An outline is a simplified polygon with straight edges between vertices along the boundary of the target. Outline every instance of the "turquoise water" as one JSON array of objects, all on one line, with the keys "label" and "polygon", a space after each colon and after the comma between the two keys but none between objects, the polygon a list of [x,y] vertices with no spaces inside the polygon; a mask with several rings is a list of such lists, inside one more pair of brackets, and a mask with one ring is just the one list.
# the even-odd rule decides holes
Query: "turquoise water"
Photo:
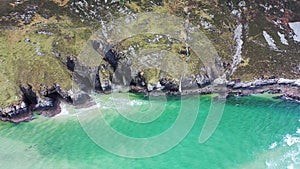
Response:
[{"label": "turquoise water", "polygon": [[[199,144],[199,135],[209,111],[212,96],[201,96],[200,100],[195,95],[187,98],[157,98],[150,101],[145,98],[130,95],[130,102],[126,101],[126,97],[121,94],[115,95],[98,96],[98,100],[101,111],[87,118],[77,118],[85,112],[75,111],[71,106],[63,105],[63,111],[61,115],[50,119],[39,116],[34,120],[28,123],[22,123],[17,125],[8,123],[0,123],[0,168],[104,168],[152,168],[203,168],[212,169],[223,168],[227,169],[268,168],[300,168],[300,105],[296,103],[274,99],[268,96],[256,96],[233,98],[228,99],[225,108],[221,121],[213,135],[205,143]],[[176,146],[170,150],[155,157],[138,159],[126,158],[109,153],[98,146],[86,131],[87,127],[96,133],[101,130],[97,124],[99,113],[113,129],[131,137],[141,138],[157,136],[172,126],[177,117],[181,102],[189,103],[188,107],[192,110],[196,107],[192,105],[200,102],[199,112],[196,121],[188,135]],[[147,123],[137,123],[128,121],[124,112],[135,114],[146,112],[150,108],[157,111],[157,117],[153,117],[154,121]],[[114,111],[114,107],[119,107],[118,111]],[[169,142],[161,142],[161,145],[165,145]],[[139,147],[146,150],[150,147]],[[119,114],[122,110],[123,114]]]}]

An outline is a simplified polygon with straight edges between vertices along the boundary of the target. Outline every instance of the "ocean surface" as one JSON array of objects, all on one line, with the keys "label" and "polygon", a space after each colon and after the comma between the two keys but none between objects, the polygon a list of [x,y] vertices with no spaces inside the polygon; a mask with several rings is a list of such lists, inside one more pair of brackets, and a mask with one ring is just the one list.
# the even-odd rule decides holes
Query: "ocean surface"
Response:
[{"label": "ocean surface", "polygon": [[[225,108],[220,122],[212,136],[205,143],[199,143],[199,136],[211,105],[212,96],[191,96],[182,98],[178,97],[158,98],[149,99],[141,96],[122,94],[112,94],[114,95],[95,96],[96,109],[92,111],[88,109],[74,109],[71,105],[62,104],[62,113],[55,117],[49,118],[38,116],[31,122],[15,124],[0,122],[0,169],[28,168],[32,169],[49,168],[71,168],[130,169],[136,168],[163,169],[253,169],[286,169],[300,168],[300,104],[273,98],[268,95],[261,95],[245,97],[234,97],[227,99]],[[105,121],[106,126],[131,138],[148,138],[159,136],[172,127],[180,113],[190,114],[193,121],[195,107],[198,111],[193,125],[181,122],[182,128],[190,125],[191,129],[183,139],[173,147],[152,157],[144,158],[132,158],[122,157],[122,154],[114,154],[107,151],[105,147],[101,147],[101,140],[106,145],[111,146],[112,151],[121,147],[114,147],[116,142],[123,146],[123,153],[148,152],[159,149],[172,143],[172,140],[161,139],[153,146],[141,146],[131,150],[128,144],[111,136],[107,129],[101,128],[99,121]],[[182,134],[183,130],[178,129],[171,137]]]}]

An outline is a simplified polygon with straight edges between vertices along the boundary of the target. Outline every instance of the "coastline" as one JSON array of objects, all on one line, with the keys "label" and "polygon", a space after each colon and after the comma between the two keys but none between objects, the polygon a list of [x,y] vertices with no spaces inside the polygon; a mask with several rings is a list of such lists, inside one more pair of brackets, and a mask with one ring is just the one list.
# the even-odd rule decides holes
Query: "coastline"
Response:
[{"label": "coastline", "polygon": [[[239,81],[235,81],[227,82],[226,85],[214,86],[208,85],[204,87],[200,88],[191,88],[184,89],[180,92],[178,91],[171,91],[155,90],[149,91],[145,88],[143,88],[136,86],[131,86],[130,92],[138,94],[143,94],[146,96],[174,96],[197,95],[204,95],[216,93],[221,95],[217,97],[225,99],[229,97],[236,96],[249,96],[251,95],[268,93],[269,94],[274,95],[273,98],[287,100],[291,100],[300,103],[300,88],[299,79],[295,80],[285,79],[263,79],[245,83]],[[43,99],[36,96],[38,101],[36,104],[25,104],[25,100],[19,105],[10,106],[0,110],[0,121],[8,121],[14,123],[27,122],[33,120],[33,112],[35,112],[39,115],[42,115],[49,118],[54,116],[60,114],[62,109],[60,105],[63,100],[67,102],[66,104],[75,104],[69,101],[70,96],[65,94],[66,92],[62,91],[57,84],[57,86],[59,93],[64,93],[64,97],[60,94],[52,95]],[[75,106],[78,108],[82,108],[87,107],[94,105],[90,102],[86,102]],[[29,87],[26,91],[30,91]],[[101,94],[107,94],[106,92]]]}]

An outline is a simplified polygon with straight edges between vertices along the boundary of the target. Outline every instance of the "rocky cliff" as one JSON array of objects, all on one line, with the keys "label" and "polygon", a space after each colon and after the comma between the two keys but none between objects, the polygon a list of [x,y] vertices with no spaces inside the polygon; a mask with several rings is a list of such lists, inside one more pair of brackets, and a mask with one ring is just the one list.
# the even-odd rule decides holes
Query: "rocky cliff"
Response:
[{"label": "rocky cliff", "polygon": [[[223,84],[228,92],[239,95],[267,92],[284,93],[287,98],[299,98],[300,60],[300,2],[293,0],[288,1],[282,0],[261,1],[255,0],[246,1],[210,0],[192,0],[184,1],[152,0],[148,1],[128,0],[120,1],[100,0],[10,0],[0,2],[0,92],[1,119],[15,122],[32,119],[32,111],[38,111],[49,116],[56,114],[59,106],[58,98],[71,102],[81,103],[89,99],[88,93],[92,91],[109,93],[115,90],[138,92],[149,94],[176,94],[209,93],[213,92],[212,83]],[[125,37],[128,33],[122,26],[123,33],[115,33],[116,37],[105,35],[114,35],[107,30],[116,30],[109,27],[118,22],[128,26],[132,23],[130,30],[135,32],[134,36]],[[209,43],[213,50],[207,50],[207,46],[196,48],[192,45],[191,38],[197,29],[200,33],[197,41],[199,45]],[[172,30],[179,32],[177,37],[172,36],[162,30]],[[147,13],[159,13],[158,19],[148,18]],[[151,31],[146,31],[141,28],[133,24],[151,26]],[[165,15],[174,16],[171,20],[163,20]],[[151,24],[139,23],[144,19],[148,19]],[[208,57],[199,56],[199,48],[203,55]],[[55,111],[49,113],[50,108]],[[146,12],[145,16],[139,15]]]}]

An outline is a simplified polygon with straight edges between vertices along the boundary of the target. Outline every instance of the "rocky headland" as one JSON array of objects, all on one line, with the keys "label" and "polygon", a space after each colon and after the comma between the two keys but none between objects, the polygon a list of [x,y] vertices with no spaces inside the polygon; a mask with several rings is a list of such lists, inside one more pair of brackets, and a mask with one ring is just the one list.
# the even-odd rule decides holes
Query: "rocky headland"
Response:
[{"label": "rocky headland", "polygon": [[[34,112],[48,117],[52,117],[60,112],[60,102],[66,102],[79,108],[92,105],[89,95],[92,92],[107,94],[117,91],[139,93],[143,93],[147,96],[172,95],[181,95],[222,93],[222,98],[233,96],[245,96],[262,93],[271,93],[282,99],[300,101],[300,36],[299,32],[300,20],[300,3],[296,1],[261,1],[257,0],[247,1],[208,1],[204,0],[176,1],[157,0],[143,1],[122,1],[66,0],[15,0],[0,2],[0,109],[0,120],[16,123],[33,120]],[[183,29],[179,38],[173,38],[165,34],[150,33],[140,34],[125,38],[113,43],[114,38],[107,37],[110,28],[109,23],[117,18],[124,17],[124,23],[134,22],[137,14],[147,12],[168,14],[184,19]],[[214,49],[211,60],[213,64],[209,65],[199,58],[195,49],[188,45],[190,32],[197,29],[201,30]],[[174,30],[183,25],[162,24],[156,31],[170,28]],[[152,26],[162,21],[160,20],[150,20]],[[132,27],[132,32],[140,32],[140,27]],[[100,37],[106,37],[105,43]],[[156,53],[150,49],[157,49]],[[125,34],[119,34],[120,38]]]},{"label": "rocky headland", "polygon": [[[168,81],[165,79],[161,80],[159,85],[149,87],[142,79],[143,79],[139,73],[137,82],[131,84],[128,92],[138,93],[142,93],[146,96],[150,96],[193,95],[198,94],[202,95],[215,93],[219,95],[222,90],[222,98],[224,99],[228,97],[247,96],[255,94],[263,94],[265,93],[274,94],[274,98],[294,101],[300,103],[300,79],[294,80],[280,78],[266,79],[259,79],[252,82],[244,83],[238,80],[227,82],[225,84],[213,86],[209,84],[203,87],[187,86],[179,92],[179,85],[173,82]],[[81,108],[94,105],[89,100],[89,96],[85,93],[75,97],[75,96],[66,92],[62,91],[58,85],[56,85],[45,91],[43,98],[38,97],[29,84],[27,88],[21,87],[23,94],[23,98],[21,104],[13,105],[0,110],[0,120],[5,121],[9,121],[14,123],[18,123],[32,120],[34,110],[37,114],[49,117],[53,117],[61,112],[60,103],[62,101],[76,105],[76,108]],[[98,94],[105,94],[113,92],[113,87],[105,86],[111,90],[98,90]],[[76,103],[73,102],[72,98],[77,99]],[[126,92],[124,87],[123,93]],[[116,90],[120,91],[120,87]]]}]

